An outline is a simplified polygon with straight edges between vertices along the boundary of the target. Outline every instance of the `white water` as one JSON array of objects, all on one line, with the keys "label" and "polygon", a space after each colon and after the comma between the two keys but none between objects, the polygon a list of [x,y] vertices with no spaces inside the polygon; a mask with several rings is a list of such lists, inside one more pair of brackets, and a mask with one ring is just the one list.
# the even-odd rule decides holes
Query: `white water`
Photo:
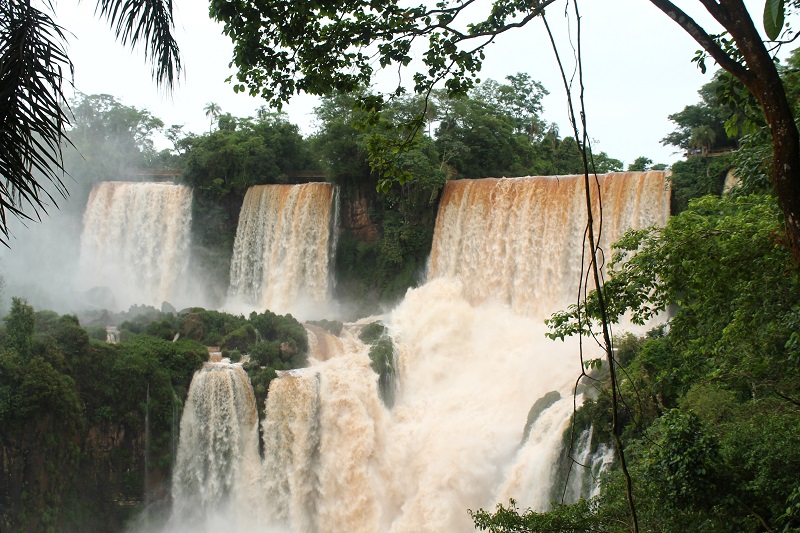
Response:
[{"label": "white water", "polygon": [[[555,465],[572,408],[572,387],[579,368],[575,344],[547,341],[542,319],[576,296],[581,262],[582,236],[579,191],[574,178],[529,178],[518,180],[485,180],[448,183],[437,222],[429,283],[409,291],[397,308],[382,318],[395,344],[399,382],[396,401],[391,411],[382,404],[366,346],[356,338],[361,327],[373,319],[346,326],[338,340],[314,330],[315,358],[308,369],[286,373],[271,383],[262,430],[264,446],[260,505],[238,505],[225,530],[246,532],[272,527],[293,533],[452,533],[473,530],[467,509],[488,508],[514,497],[521,508],[548,509]],[[669,195],[654,193],[664,188],[664,174],[652,173],[646,178],[627,173],[602,180],[610,198],[606,202],[606,239],[615,240],[627,224],[635,226],[665,222]],[[528,411],[536,400],[556,389],[563,398],[542,411],[525,443],[521,442]],[[613,181],[618,179],[627,184],[617,193]],[[531,212],[531,201],[549,205]]]},{"label": "white water", "polygon": [[[585,195],[582,176],[563,176],[450,181],[445,188],[438,215],[428,278],[446,277],[462,279],[469,300],[478,303],[490,300],[504,303],[520,314],[543,318],[577,300],[582,271],[589,263],[581,261],[586,220]],[[653,225],[664,226],[669,214],[669,193],[663,172],[629,173],[598,175],[602,197],[602,230],[599,241],[610,260],[611,244],[620,238],[627,228],[642,228]],[[600,211],[595,209],[596,233],[599,229]],[[593,184],[592,190],[596,205],[597,189]]]},{"label": "white water", "polygon": [[180,305],[187,284],[186,275],[189,256],[192,193],[189,187],[167,183],[100,182],[93,187],[84,213],[80,255],[80,278],[86,290],[96,287],[110,289],[114,297],[111,307],[126,309],[133,304],[146,304],[158,307],[165,301]]},{"label": "white water", "polygon": [[[227,522],[230,516],[238,517],[231,527],[251,527],[257,524],[258,510],[261,503],[259,496],[263,484],[260,474],[260,460],[258,446],[258,419],[252,387],[241,365],[222,363],[207,363],[195,375],[190,388],[180,426],[180,443],[173,476],[173,516],[171,522],[173,529],[191,531],[199,525],[206,525],[222,516]],[[240,515],[232,511],[240,506],[251,510]]]},{"label": "white water", "polygon": [[268,309],[280,313],[292,312],[307,316],[306,308],[327,303],[330,295],[330,262],[334,243],[332,225],[336,223],[336,199],[333,186],[326,183],[309,183],[300,185],[259,185],[248,189],[240,213],[231,266],[228,305],[235,308],[244,306],[261,311]]}]

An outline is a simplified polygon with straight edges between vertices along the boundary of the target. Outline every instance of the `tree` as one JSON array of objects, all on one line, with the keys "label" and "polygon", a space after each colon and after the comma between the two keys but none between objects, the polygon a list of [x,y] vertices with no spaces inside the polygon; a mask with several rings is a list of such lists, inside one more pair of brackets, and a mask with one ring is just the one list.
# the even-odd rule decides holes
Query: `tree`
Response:
[{"label": "tree", "polygon": [[722,70],[716,72],[712,80],[702,86],[698,93],[701,99],[699,103],[686,106],[681,111],[669,115],[669,119],[676,124],[676,129],[662,139],[661,144],[675,146],[690,154],[692,148],[692,135],[699,127],[708,130],[714,138],[709,148],[734,149],[738,147],[738,140],[744,133],[750,133],[754,126],[764,126],[763,115],[757,109],[758,117],[749,116],[751,110],[740,105],[741,101],[734,101],[733,95],[737,95],[743,92],[749,94],[743,86],[729,74]]},{"label": "tree", "polygon": [[[800,134],[795,123],[792,109],[772,55],[763,41],[745,5],[743,0],[701,1],[705,9],[724,29],[727,36],[713,35],[700,26],[695,20],[669,0],[649,0],[658,8],[671,18],[705,50],[696,59],[700,68],[704,70],[706,55],[711,57],[722,68],[743,84],[759,102],[772,135],[773,155],[773,171],[771,180],[783,212],[789,243],[796,259],[800,262]],[[766,0],[764,15],[764,26],[769,39],[775,41],[783,31],[786,5],[783,0]],[[796,8],[796,2],[789,3]]]},{"label": "tree", "polygon": [[[0,242],[7,244],[7,215],[29,219],[38,218],[55,200],[54,196],[68,194],[62,179],[64,172],[62,146],[69,141],[67,131],[71,121],[69,109],[61,106],[67,100],[62,89],[65,79],[73,68],[66,51],[64,31],[51,16],[51,3],[45,3],[49,12],[42,10],[28,0],[0,0],[0,175],[4,184],[0,188]],[[172,0],[98,0],[96,12],[108,22],[123,45],[134,47],[143,43],[145,56],[153,63],[153,75],[159,85],[170,87],[181,69],[178,46],[172,35]],[[50,182],[55,190],[48,188]]]},{"label": "tree", "polygon": [[182,130],[185,125],[173,124],[164,132],[165,136],[173,145],[173,149],[176,154],[181,155],[185,152],[185,148],[180,142],[185,135]]},{"label": "tree", "polygon": [[695,150],[699,150],[702,156],[708,155],[709,150],[716,140],[716,135],[713,130],[708,126],[698,126],[692,130],[692,134],[690,140],[690,147]]},{"label": "tree", "polygon": [[222,113],[221,107],[217,104],[213,102],[208,102],[204,108],[205,115],[210,118],[209,134],[210,133],[214,123]]},{"label": "tree", "polygon": [[627,171],[634,171],[643,172],[649,169],[653,162],[651,159],[644,156],[639,156],[641,157],[636,158],[633,163],[629,164]]},{"label": "tree", "polygon": [[64,155],[64,166],[67,172],[80,179],[80,185],[88,188],[96,181],[124,175],[132,168],[146,168],[154,166],[157,154],[154,146],[153,135],[164,127],[163,122],[148,111],[124,105],[111,95],[87,95],[79,94],[70,103],[73,119],[67,131],[74,149],[66,149]]},{"label": "tree", "polygon": [[[443,156],[445,162],[452,167],[458,177],[475,178],[525,175],[529,173],[534,154],[526,127],[529,122],[541,122],[537,115],[523,115],[522,108],[510,105],[514,89],[509,85],[500,84],[492,80],[486,80],[465,96],[450,98],[446,93],[436,92],[436,99],[440,115],[440,124],[436,132],[436,147]],[[541,92],[529,96],[541,99]],[[518,97],[525,98],[525,94]]]},{"label": "tree", "polygon": [[510,84],[500,84],[490,79],[479,85],[473,92],[474,96],[495,106],[506,115],[512,118],[515,124],[515,132],[526,134],[532,142],[544,132],[545,127],[544,123],[539,117],[543,109],[541,102],[542,98],[550,93],[539,82],[534,80],[526,73],[518,73],[514,75],[505,76]]},{"label": "tree", "polygon": [[32,339],[35,327],[34,312],[33,308],[24,300],[13,296],[11,311],[4,319],[6,327],[6,342],[9,348],[14,349],[21,357],[28,358],[31,354]]}]

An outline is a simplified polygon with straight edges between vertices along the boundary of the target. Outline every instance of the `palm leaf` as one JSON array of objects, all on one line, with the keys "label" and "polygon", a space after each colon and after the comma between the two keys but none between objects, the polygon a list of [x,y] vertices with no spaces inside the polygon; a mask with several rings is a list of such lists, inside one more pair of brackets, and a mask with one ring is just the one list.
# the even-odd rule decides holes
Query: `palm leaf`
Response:
[{"label": "palm leaf", "polygon": [[118,39],[125,45],[135,46],[139,43],[143,43],[146,58],[153,63],[153,75],[159,85],[165,84],[169,87],[173,86],[176,77],[180,74],[181,64],[178,45],[172,34],[174,24],[172,12],[172,0],[98,0],[96,11],[108,20]]},{"label": "palm leaf", "polygon": [[62,149],[65,128],[69,123],[62,87],[65,70],[72,74],[72,65],[65,52],[63,31],[48,14],[31,6],[30,0],[0,0],[0,242],[8,246],[8,213],[24,219],[39,218],[55,200],[42,183],[52,183],[57,194],[66,197],[67,192],[61,179],[64,175]]}]

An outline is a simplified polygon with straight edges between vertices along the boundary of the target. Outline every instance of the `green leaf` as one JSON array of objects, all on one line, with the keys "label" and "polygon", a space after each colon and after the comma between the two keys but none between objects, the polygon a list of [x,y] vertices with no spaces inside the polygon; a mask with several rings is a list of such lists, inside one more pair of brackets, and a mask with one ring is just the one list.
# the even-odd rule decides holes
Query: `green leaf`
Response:
[{"label": "green leaf", "polygon": [[766,0],[763,19],[765,32],[770,40],[776,40],[779,36],[783,27],[784,21],[785,9],[784,0]]}]

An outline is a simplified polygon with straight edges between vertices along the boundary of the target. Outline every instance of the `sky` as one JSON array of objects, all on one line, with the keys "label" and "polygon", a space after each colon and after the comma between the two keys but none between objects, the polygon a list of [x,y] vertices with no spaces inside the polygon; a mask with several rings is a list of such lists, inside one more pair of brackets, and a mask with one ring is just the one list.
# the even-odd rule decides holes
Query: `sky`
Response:
[{"label": "sky", "polygon": [[[703,74],[690,62],[698,47],[691,38],[647,0],[591,0],[581,3],[584,77],[588,132],[596,152],[603,151],[627,164],[642,155],[660,163],[671,163],[681,158],[674,147],[663,147],[659,141],[675,128],[667,116],[699,101],[697,90],[711,79],[711,72]],[[203,109],[210,101],[237,117],[253,116],[264,101],[244,94],[235,94],[225,79],[236,71],[229,67],[233,45],[222,33],[222,26],[208,18],[207,3],[196,0],[174,0],[176,34],[185,70],[179,83],[171,93],[157,87],[141,50],[131,50],[116,42],[106,22],[94,15],[94,1],[57,2],[57,21],[71,33],[67,50],[75,66],[74,87],[85,94],[111,94],[125,105],[146,109],[169,125],[184,124],[184,132],[202,133],[210,128]],[[543,100],[545,121],[558,123],[562,136],[570,133],[565,93],[544,26],[536,20],[524,28],[507,33],[489,47],[481,77],[503,81],[506,76],[526,71],[551,93]],[[285,109],[291,122],[299,125],[304,136],[315,132],[313,109],[318,100],[308,95],[297,95]],[[563,0],[550,9],[548,19],[555,28],[562,59],[569,64],[573,57],[563,18]],[[379,77],[377,88],[394,88],[396,74],[385,73]],[[685,9],[700,3],[687,0]],[[412,72],[405,72],[403,79],[411,79]],[[697,15],[698,22],[707,20]]]}]

